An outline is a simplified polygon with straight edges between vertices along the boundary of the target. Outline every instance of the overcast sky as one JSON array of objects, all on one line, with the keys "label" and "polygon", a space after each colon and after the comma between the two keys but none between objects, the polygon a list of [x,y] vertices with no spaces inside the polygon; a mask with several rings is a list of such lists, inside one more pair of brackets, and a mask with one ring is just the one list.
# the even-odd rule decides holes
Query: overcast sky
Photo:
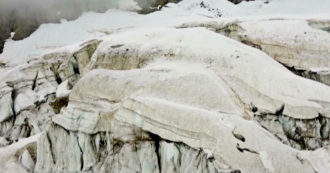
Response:
[{"label": "overcast sky", "polygon": [[60,15],[62,12],[67,14],[65,15],[76,14],[85,11],[104,11],[112,7],[117,7],[117,0],[0,0],[0,13],[2,14],[12,12],[14,11],[16,15],[20,15],[20,17],[27,17],[30,15],[47,15],[51,16],[56,15]]}]

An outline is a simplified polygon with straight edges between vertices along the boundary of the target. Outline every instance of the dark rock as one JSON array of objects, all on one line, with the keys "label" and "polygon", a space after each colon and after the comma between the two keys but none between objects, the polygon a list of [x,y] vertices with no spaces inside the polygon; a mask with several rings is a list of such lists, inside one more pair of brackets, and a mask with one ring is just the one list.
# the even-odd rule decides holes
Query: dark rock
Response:
[{"label": "dark rock", "polygon": [[177,3],[181,1],[182,0],[136,0],[136,1],[138,4],[142,9],[139,13],[144,14],[146,14],[159,10],[168,3]]},{"label": "dark rock", "polygon": [[264,115],[260,114],[255,116],[255,120],[259,122],[264,128],[274,134],[279,140],[288,145],[294,148],[302,150],[315,150],[324,146],[328,145],[329,139],[330,127],[329,118],[325,117],[321,115],[314,119],[296,119],[285,115],[279,114],[268,114],[270,113]]},{"label": "dark rock", "polygon": [[55,101],[50,103],[51,106],[56,114],[60,113],[60,112],[62,108],[67,106],[69,101],[68,97],[64,97],[62,98],[56,98],[56,100]]},{"label": "dark rock", "polygon": [[[238,4],[242,2],[243,1],[255,1],[253,0],[227,0],[235,4]],[[265,2],[270,3],[268,1]]]},{"label": "dark rock", "polygon": [[293,67],[288,66],[284,64],[281,65],[283,65],[287,68],[292,72],[297,75],[313,80],[323,83],[330,86],[330,72],[328,71],[313,71],[305,69],[301,69]]}]

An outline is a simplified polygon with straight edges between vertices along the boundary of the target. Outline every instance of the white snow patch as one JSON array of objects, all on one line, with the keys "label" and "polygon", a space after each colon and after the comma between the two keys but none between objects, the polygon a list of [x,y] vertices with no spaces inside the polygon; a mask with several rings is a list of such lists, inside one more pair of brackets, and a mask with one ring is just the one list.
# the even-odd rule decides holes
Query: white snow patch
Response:
[{"label": "white snow patch", "polygon": [[301,157],[302,155],[305,159],[309,160],[315,170],[316,171],[320,173],[328,173],[330,169],[330,148],[328,145],[327,147],[321,148],[317,150],[313,151],[305,151],[301,152]]},{"label": "white snow patch", "polygon": [[178,152],[178,151],[174,143],[167,143],[165,148],[164,146],[164,148],[165,152],[164,152],[166,155],[166,160],[169,161],[173,160],[176,156],[177,158]]},{"label": "white snow patch", "polygon": [[11,107],[12,102],[10,94],[6,94],[8,95],[2,96],[2,98],[0,100],[0,122],[2,122],[6,120],[10,117],[12,116],[12,111]]},{"label": "white snow patch", "polygon": [[213,158],[213,152],[211,150],[207,149],[203,149],[204,153],[206,153],[208,159]]},{"label": "white snow patch", "polygon": [[142,9],[139,5],[138,7],[138,3],[136,1],[132,0],[120,0],[118,3],[119,9],[129,11],[138,11]]},{"label": "white snow patch", "polygon": [[28,108],[34,105],[34,104],[38,99],[38,97],[36,93],[31,90],[26,90],[26,91],[19,94],[15,100],[15,110],[18,112]]},{"label": "white snow patch", "polygon": [[135,124],[136,126],[141,128],[142,126],[143,128],[143,120],[139,114],[136,114],[135,119]]},{"label": "white snow patch", "polygon": [[[8,146],[1,148],[0,149],[0,168],[2,173],[23,173],[28,172],[22,165],[22,164],[18,162],[15,155],[17,151],[32,143],[36,142],[39,138],[41,134],[41,133],[35,135],[28,138],[20,139],[19,141],[12,144]],[[25,156],[23,153],[22,161],[24,162],[23,164],[31,168],[31,170],[33,166],[31,160],[27,157],[26,153]]]},{"label": "white snow patch", "polygon": [[262,162],[266,169],[268,169],[269,172],[274,172],[274,169],[271,161],[268,157],[268,155],[266,151],[262,151],[258,153],[260,154],[259,155],[260,157]]},{"label": "white snow patch", "polygon": [[19,141],[12,144],[8,146],[1,148],[0,149],[0,163],[4,163],[20,149],[31,143],[36,142],[39,138],[41,134],[42,133],[40,133],[33,136],[27,138],[21,139]]},{"label": "white snow patch", "polygon": [[21,161],[23,166],[28,170],[32,172],[34,169],[35,164],[28,150],[26,149],[25,149],[21,157]]},{"label": "white snow patch", "polygon": [[[211,9],[219,9],[222,13],[223,16],[243,16],[278,15],[295,15],[326,14],[330,14],[329,10],[330,6],[330,1],[320,0],[312,0],[314,1],[306,0],[275,0],[271,1],[267,4],[260,0],[245,2],[247,1],[243,1],[242,3],[235,5],[227,0],[185,0],[179,3],[178,7],[194,13],[198,13],[207,15],[214,16],[216,10],[208,10]],[[202,1],[206,8],[201,8]]]},{"label": "white snow patch", "polygon": [[15,34],[15,32],[11,32],[10,35],[10,39],[12,39]]},{"label": "white snow patch", "polygon": [[56,96],[57,98],[61,98],[69,96],[69,95],[71,91],[72,90],[67,89],[69,88],[68,84],[68,80],[65,80],[65,81],[61,83],[58,87],[56,92]]},{"label": "white snow patch", "polygon": [[6,146],[11,142],[9,141],[4,137],[0,137],[0,148]]}]

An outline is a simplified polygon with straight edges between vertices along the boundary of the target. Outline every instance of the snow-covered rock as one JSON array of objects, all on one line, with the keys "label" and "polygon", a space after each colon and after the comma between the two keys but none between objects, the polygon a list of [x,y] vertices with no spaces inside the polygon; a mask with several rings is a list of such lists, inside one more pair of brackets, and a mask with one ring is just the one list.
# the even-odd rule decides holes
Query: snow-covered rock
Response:
[{"label": "snow-covered rock", "polygon": [[[320,113],[325,116],[329,117],[328,107],[329,97],[330,92],[327,86],[298,77],[273,60],[268,56],[260,51],[254,49],[205,29],[196,28],[194,29],[156,29],[124,32],[113,36],[108,40],[103,41],[93,56],[90,67],[95,68],[104,68],[116,70],[138,68],[157,60],[163,60],[172,61],[176,60],[200,63],[207,67],[213,72],[215,77],[223,79],[228,85],[240,98],[238,102],[242,102],[248,105],[252,103],[261,109],[270,112],[275,112],[285,103],[284,114],[296,118],[316,118]],[[118,48],[112,48],[113,45],[124,45]],[[198,44],[207,40],[208,44]],[[195,37],[188,37],[191,35],[195,35]],[[182,64],[182,69],[186,66]],[[162,64],[160,61],[157,65]]]},{"label": "snow-covered rock", "polygon": [[34,161],[31,156],[28,150],[24,150],[23,155],[22,153],[21,160],[22,164],[27,170],[32,172],[34,169],[35,164]]},{"label": "snow-covered rock", "polygon": [[137,11],[142,10],[141,6],[140,8],[137,2],[133,0],[121,0],[118,2],[119,8],[119,9],[123,10],[132,11]]},{"label": "snow-covered rock", "polygon": [[56,92],[56,96],[57,98],[68,97],[71,91],[69,88],[68,80],[65,80],[65,81],[61,83],[58,87]]},{"label": "snow-covered rock", "polygon": [[[40,136],[40,134],[35,135],[28,138],[21,139],[14,143],[8,146],[0,148],[0,162],[1,172],[8,173],[24,173],[33,172],[34,162],[33,157],[36,158],[36,143]],[[32,158],[31,153],[35,154]],[[21,162],[17,161],[20,160],[17,158],[21,158]]]},{"label": "snow-covered rock", "polygon": [[[209,152],[204,152],[206,158],[210,159],[214,157],[215,169],[241,170],[243,172],[265,172],[294,171],[309,172],[313,170],[313,166],[307,163],[303,164],[295,156],[300,152],[289,147],[289,145],[300,149],[314,149],[313,139],[318,139],[317,133],[312,139],[301,138],[305,141],[306,148],[296,147],[294,142],[290,143],[298,133],[290,131],[295,128],[300,128],[300,124],[288,126],[286,122],[302,120],[313,120],[322,115],[327,122],[329,105],[324,103],[329,102],[330,90],[328,86],[299,77],[295,75],[262,52],[208,30],[199,28],[191,29],[156,29],[131,31],[114,34],[99,45],[86,68],[93,71],[87,73],[80,79],[71,92],[68,105],[61,113],[53,117],[53,121],[56,125],[47,132],[53,139],[64,135],[58,131],[69,130],[71,138],[67,144],[79,153],[71,161],[71,166],[64,164],[52,164],[54,158],[58,158],[62,151],[57,151],[51,156],[41,156],[44,160],[37,164],[40,170],[46,168],[55,171],[61,169],[74,171],[91,169],[96,170],[100,169],[95,160],[97,153],[88,146],[82,147],[86,141],[98,141],[94,134],[101,135],[106,139],[108,133],[110,140],[105,140],[104,149],[114,147],[112,141],[126,143],[130,141],[143,141],[147,140],[156,141],[150,133],[158,136],[162,140],[177,142],[182,142],[192,148],[213,151],[213,157],[209,157]],[[274,136],[253,120],[259,114],[276,114],[280,109],[283,123],[277,129],[283,129],[282,134],[290,142],[282,143]],[[49,147],[62,144],[44,135],[39,145],[40,153],[48,153]],[[329,122],[324,124],[315,128],[329,128]],[[253,114],[251,103],[257,108],[257,113]],[[205,40],[209,41],[210,45],[200,45]],[[95,68],[112,69],[110,70],[91,70]],[[116,169],[123,171],[129,168],[121,167]],[[106,164],[114,164],[109,159]],[[103,146],[97,146],[99,152]],[[325,130],[327,137],[330,130]],[[204,169],[197,167],[192,170]],[[315,146],[321,147],[327,143]],[[139,159],[133,163],[140,163]],[[145,170],[139,168],[137,172]],[[63,156],[64,161],[67,156]],[[323,138],[327,141],[328,137]],[[45,145],[44,140],[48,141]]]},{"label": "snow-covered rock", "polygon": [[205,26],[217,32],[222,34],[263,51],[298,75],[322,82],[323,83],[330,85],[330,44],[330,33],[326,32],[326,28],[330,26],[330,20],[321,20],[305,18],[306,19],[287,19],[279,17],[264,17],[259,19],[239,18],[234,21],[230,20],[212,20],[199,23],[197,22],[183,24],[179,27],[192,27]]},{"label": "snow-covered rock", "polygon": [[[185,0],[179,3],[160,7],[161,10],[148,15],[144,15],[116,10],[111,10],[104,14],[88,13],[75,21],[58,24],[44,25],[27,39],[17,42],[9,40],[0,59],[4,63],[0,68],[0,143],[0,169],[11,170],[42,172],[209,172],[275,172],[327,172],[329,166],[330,108],[330,86],[301,77],[288,70],[287,66],[301,67],[306,70],[328,72],[327,15],[305,17],[301,14],[315,13],[315,8],[305,9],[306,4],[300,5],[301,11],[292,11],[296,1],[270,1],[266,5],[263,1],[243,2],[235,5],[225,0]],[[38,139],[33,136],[33,145],[17,145],[26,138],[43,131]],[[277,14],[281,3],[285,13],[291,9],[291,15]],[[261,14],[274,16],[252,16]],[[49,37],[42,39],[46,33]]]}]

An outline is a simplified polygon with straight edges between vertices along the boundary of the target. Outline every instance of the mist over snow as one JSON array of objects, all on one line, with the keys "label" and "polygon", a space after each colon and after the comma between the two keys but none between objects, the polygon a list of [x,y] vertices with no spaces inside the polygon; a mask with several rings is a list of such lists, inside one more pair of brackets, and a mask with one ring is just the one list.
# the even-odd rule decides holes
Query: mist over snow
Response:
[{"label": "mist over snow", "polygon": [[56,16],[62,16],[75,17],[79,13],[87,11],[104,11],[110,8],[114,8],[118,6],[118,0],[0,0],[0,13],[13,13],[19,17],[29,18],[33,17],[33,18],[37,15],[43,15],[39,17],[45,17],[50,19]]}]

